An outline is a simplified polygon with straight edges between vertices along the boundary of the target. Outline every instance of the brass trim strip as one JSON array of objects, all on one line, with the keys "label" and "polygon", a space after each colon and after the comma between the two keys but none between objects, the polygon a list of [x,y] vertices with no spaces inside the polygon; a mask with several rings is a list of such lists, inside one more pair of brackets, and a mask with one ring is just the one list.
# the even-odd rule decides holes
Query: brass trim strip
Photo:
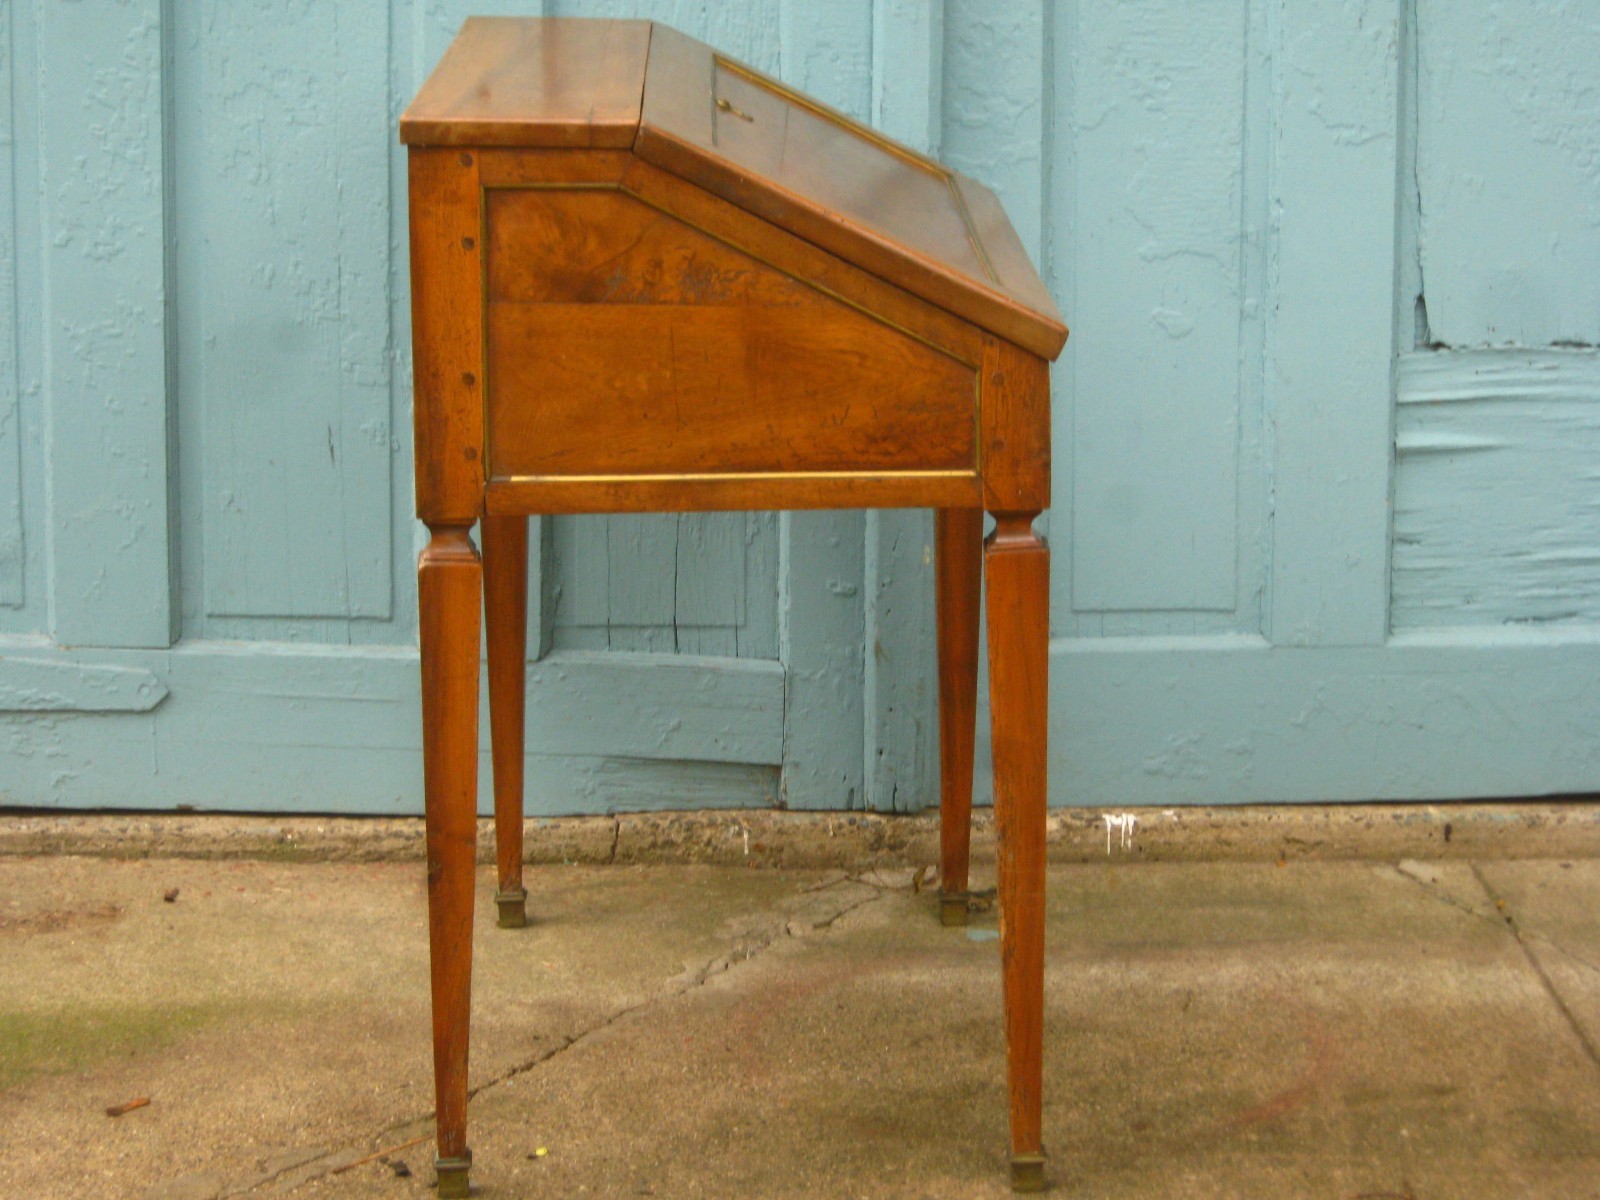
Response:
[{"label": "brass trim strip", "polygon": [[945,182],[964,224],[969,242],[990,283],[994,285],[998,291],[1001,287],[1000,281],[987,252],[976,232],[976,228],[967,205],[954,175],[946,173]]},{"label": "brass trim strip", "polygon": [[671,473],[642,475],[622,474],[582,475],[512,475],[496,476],[488,481],[488,485],[529,484],[593,485],[741,483],[764,482],[855,481],[868,485],[888,481],[979,480],[977,469],[957,469],[897,471],[891,470],[761,472],[724,472],[704,474]]}]

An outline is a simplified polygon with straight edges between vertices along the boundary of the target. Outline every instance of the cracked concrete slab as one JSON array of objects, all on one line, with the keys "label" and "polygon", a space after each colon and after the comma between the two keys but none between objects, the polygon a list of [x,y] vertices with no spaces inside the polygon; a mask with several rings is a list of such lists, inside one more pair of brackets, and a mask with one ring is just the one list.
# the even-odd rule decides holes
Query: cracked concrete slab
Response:
[{"label": "cracked concrete slab", "polygon": [[[367,1143],[431,1111],[424,877],[414,864],[287,864],[153,860],[11,859],[0,863],[0,1123],[0,1181],[37,1195],[185,1195],[203,1200],[260,1185],[343,1148]],[[859,887],[803,894],[816,875],[710,869],[552,868],[538,871],[532,928],[514,933],[495,929],[491,879],[480,880],[474,971],[473,1086],[527,1069],[615,1015],[679,989],[683,973],[745,954],[749,945],[859,898]],[[108,1119],[104,1107],[147,1095],[149,1107]]]},{"label": "cracked concrete slab", "polygon": [[1503,906],[1503,913],[1515,930],[1536,970],[1540,971],[1600,1069],[1600,861],[1590,860],[1484,863],[1480,869],[1484,883]]},{"label": "cracked concrete slab", "polygon": [[[1105,863],[1051,869],[1045,1133],[1057,1195],[1106,1197],[1449,1197],[1593,1195],[1600,1168],[1600,1075],[1495,899],[1523,922],[1522,941],[1590,952],[1600,864],[1484,864],[1485,892],[1468,863]],[[530,871],[534,927],[495,929],[487,873],[479,885],[471,1133],[482,1200],[528,1196],[1005,1197],[1005,1101],[995,913],[977,912],[969,930],[941,928],[915,874],[618,866]],[[0,861],[0,1030],[0,1186],[29,1195],[358,1197],[385,1200],[432,1195],[422,878],[415,865],[39,860]],[[139,1094],[152,1104],[113,1120],[102,1109]]]}]

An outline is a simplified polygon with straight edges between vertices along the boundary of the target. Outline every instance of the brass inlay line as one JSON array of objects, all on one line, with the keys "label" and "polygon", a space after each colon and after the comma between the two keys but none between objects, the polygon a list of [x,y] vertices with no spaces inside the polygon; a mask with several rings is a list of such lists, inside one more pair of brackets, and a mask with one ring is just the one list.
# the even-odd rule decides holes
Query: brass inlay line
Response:
[{"label": "brass inlay line", "polygon": [[953,174],[946,173],[945,181],[967,233],[968,240],[988,280],[998,289],[1000,285],[999,278],[977,233],[970,212]]},{"label": "brass inlay line", "polygon": [[975,469],[957,469],[900,471],[875,469],[844,471],[735,472],[701,474],[664,473],[658,474],[544,475],[501,475],[489,480],[490,484],[582,484],[586,485],[662,483],[698,484],[722,482],[739,483],[785,481],[859,481],[864,484],[888,481],[974,480],[980,477]]}]

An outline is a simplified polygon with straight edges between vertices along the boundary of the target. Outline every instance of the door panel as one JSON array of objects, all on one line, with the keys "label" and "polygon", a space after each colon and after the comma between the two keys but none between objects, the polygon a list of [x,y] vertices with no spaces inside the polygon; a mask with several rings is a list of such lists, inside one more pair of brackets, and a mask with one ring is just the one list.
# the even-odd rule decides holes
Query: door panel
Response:
[{"label": "door panel", "polygon": [[[1051,802],[1100,805],[1439,798],[1600,790],[1600,564],[1593,481],[1600,450],[1599,118],[1582,80],[1600,47],[1577,7],[1463,22],[1436,0],[1297,5],[856,0],[545,0],[547,14],[657,16],[994,186],[1075,331],[1054,375]],[[0,804],[414,813],[420,806],[403,155],[393,139],[394,115],[469,11],[529,13],[513,0],[363,0],[269,22],[185,0],[0,7]],[[931,524],[926,513],[882,512],[565,517],[535,520],[530,551],[529,813],[749,805],[918,809],[934,798]]]}]

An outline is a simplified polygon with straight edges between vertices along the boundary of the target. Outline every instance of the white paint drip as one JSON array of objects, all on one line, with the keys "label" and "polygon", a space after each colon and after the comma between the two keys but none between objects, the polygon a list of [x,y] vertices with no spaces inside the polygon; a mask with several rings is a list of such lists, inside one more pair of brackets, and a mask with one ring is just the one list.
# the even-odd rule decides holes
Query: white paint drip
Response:
[{"label": "white paint drip", "polygon": [[1107,840],[1106,853],[1111,854],[1113,830],[1118,831],[1120,848],[1125,850],[1131,847],[1134,832],[1138,823],[1137,815],[1130,813],[1102,814],[1106,827],[1106,836]]}]

